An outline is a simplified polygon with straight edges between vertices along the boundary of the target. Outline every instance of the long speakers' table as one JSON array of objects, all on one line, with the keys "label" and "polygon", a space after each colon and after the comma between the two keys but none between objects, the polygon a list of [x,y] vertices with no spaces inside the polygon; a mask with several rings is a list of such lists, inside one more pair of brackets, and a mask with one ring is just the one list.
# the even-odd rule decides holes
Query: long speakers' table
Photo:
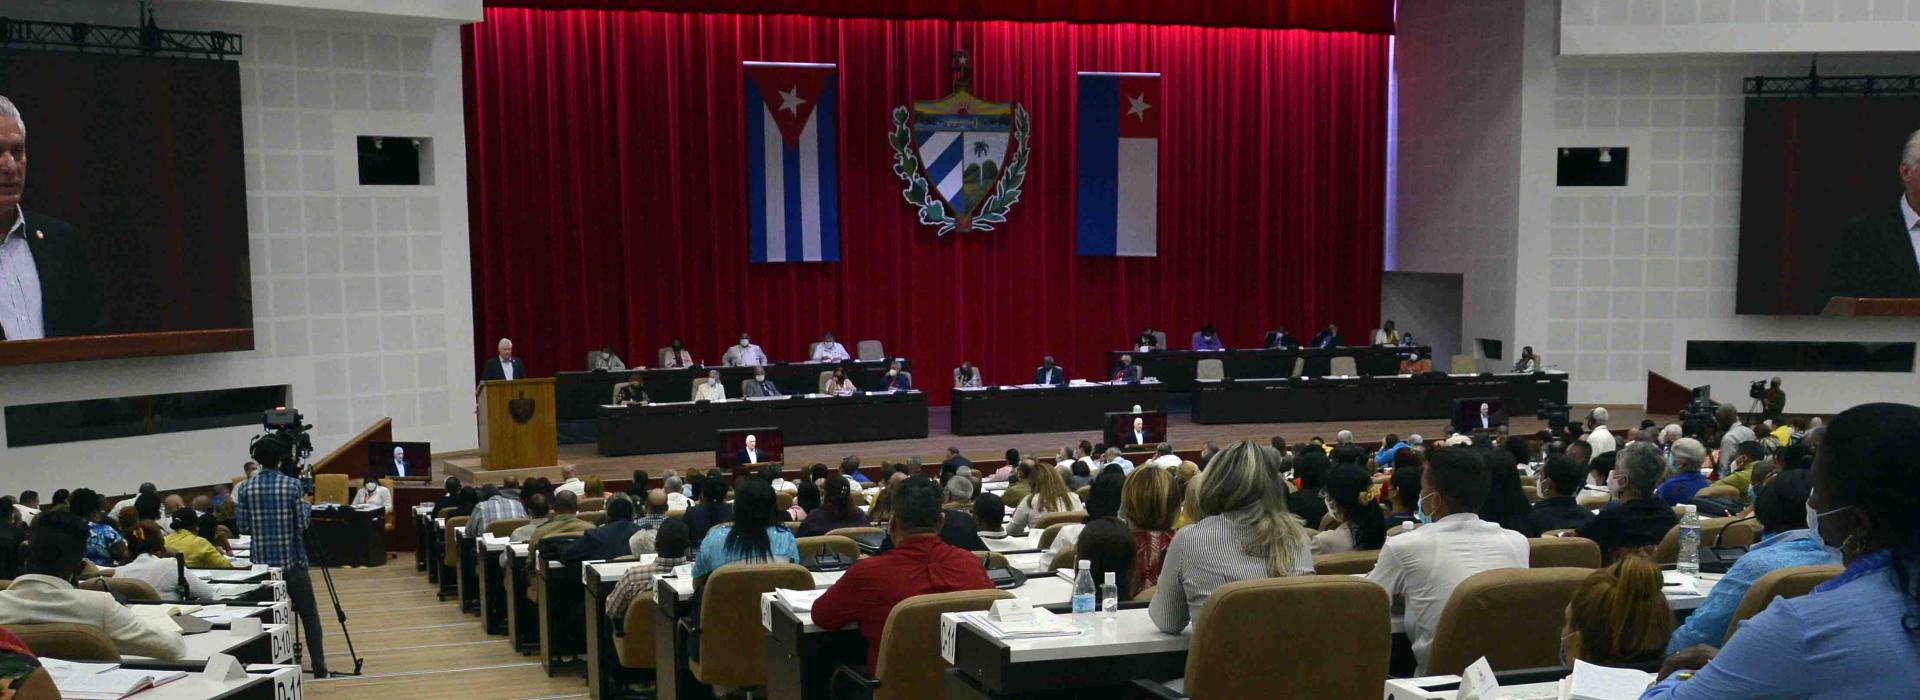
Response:
[{"label": "long speakers' table", "polygon": [[1116,350],[1109,353],[1109,367],[1117,366],[1121,355],[1130,355],[1146,376],[1159,380],[1169,391],[1186,392],[1194,390],[1198,364],[1201,360],[1216,359],[1222,362],[1224,376],[1231,378],[1284,378],[1294,376],[1296,360],[1300,360],[1300,376],[1318,377],[1330,374],[1332,357],[1354,357],[1359,374],[1376,376],[1397,374],[1402,357],[1411,353],[1427,357],[1431,349],[1425,346],[1391,347],[1357,347],[1278,349],[1241,349],[1217,351],[1195,351],[1189,350],[1138,352]]},{"label": "long speakers' table", "polygon": [[1106,412],[1131,411],[1135,405],[1146,411],[1165,411],[1168,387],[1160,383],[1149,382],[1137,384],[1092,384],[1046,387],[999,387],[951,390],[950,432],[960,435],[1050,432],[1104,429]]},{"label": "long speakers' table", "polygon": [[776,427],[782,429],[785,446],[927,437],[927,397],[922,391],[894,393],[745,400],[720,403],[698,402],[597,408],[600,456],[704,451],[714,449],[714,430],[733,428]]},{"label": "long speakers' table", "polygon": [[[595,419],[597,407],[611,402],[615,386],[626,381],[631,372],[603,372],[570,371],[555,373],[556,415],[559,421]],[[844,365],[851,380],[861,389],[878,389],[884,385],[888,360],[839,363],[783,363],[766,365],[767,377],[784,393],[792,395],[819,392],[819,373],[829,372],[837,365]],[[640,372],[650,398],[656,402],[683,402],[692,399],[692,380],[707,375],[709,369],[719,369],[728,398],[741,398],[740,383],[753,376],[753,367],[716,367],[677,369],[648,369]],[[911,362],[902,359],[903,369],[911,372]]]},{"label": "long speakers' table", "polygon": [[1456,376],[1414,376],[1216,381],[1199,381],[1193,394],[1192,419],[1199,424],[1450,418],[1455,398],[1501,397],[1508,417],[1531,415],[1542,401],[1565,402],[1567,394],[1567,374],[1561,373]]}]

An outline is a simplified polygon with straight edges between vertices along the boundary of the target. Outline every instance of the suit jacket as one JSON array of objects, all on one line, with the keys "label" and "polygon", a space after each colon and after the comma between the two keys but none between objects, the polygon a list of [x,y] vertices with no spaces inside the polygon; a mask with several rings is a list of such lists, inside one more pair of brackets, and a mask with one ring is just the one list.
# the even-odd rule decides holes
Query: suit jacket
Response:
[{"label": "suit jacket", "polygon": [[[104,333],[105,323],[98,300],[92,268],[88,260],[84,242],[70,224],[44,215],[22,210],[24,223],[22,230],[33,258],[41,289],[44,336],[48,338]],[[0,340],[5,340],[4,330],[0,330]]]},{"label": "suit jacket", "polygon": [[[481,379],[485,381],[506,380],[507,378],[499,356],[495,355],[486,362]],[[511,361],[515,379],[523,379],[527,377],[522,359],[514,356]]]},{"label": "suit jacket", "polygon": [[391,462],[391,467],[389,471],[389,476],[408,476],[409,464],[405,459],[400,460],[395,460]]},{"label": "suit jacket", "polygon": [[901,372],[886,379],[883,389],[890,390],[906,391],[913,389],[910,373],[905,372]]},{"label": "suit jacket", "polygon": [[1128,383],[1137,383],[1141,381],[1141,368],[1137,365],[1129,365],[1123,368],[1116,368],[1114,377],[1114,381],[1118,381]]},{"label": "suit jacket", "polygon": [[1338,334],[1330,333],[1324,330],[1315,336],[1313,343],[1313,347],[1337,347],[1345,345],[1342,339]]},{"label": "suit jacket", "polygon": [[755,449],[756,454],[751,458],[747,450],[743,449],[737,452],[735,456],[735,464],[743,464],[764,463],[772,460],[768,451],[763,448]]},{"label": "suit jacket", "polygon": [[783,395],[771,379],[764,381],[749,379],[743,382],[742,394],[746,397],[779,396]]},{"label": "suit jacket", "polygon": [[559,560],[567,564],[573,564],[588,560],[598,560],[609,559],[630,554],[629,540],[639,528],[635,521],[627,520],[608,523],[584,532],[578,540],[559,555]]},{"label": "suit jacket", "polygon": [[1295,348],[1299,347],[1298,341],[1289,334],[1285,334],[1273,331],[1269,331],[1266,335],[1263,341],[1263,347],[1268,348]]},{"label": "suit jacket", "polygon": [[1033,384],[1047,384],[1058,385],[1065,384],[1064,371],[1057,365],[1049,370],[1044,366],[1035,370]]},{"label": "suit jacket", "polygon": [[630,400],[636,403],[647,403],[649,398],[643,386],[637,387],[627,384],[621,384],[616,386],[614,397],[615,403],[621,403]]},{"label": "suit jacket", "polygon": [[1152,444],[1151,435],[1148,431],[1133,431],[1129,430],[1121,435],[1128,445],[1135,445]]},{"label": "suit jacket", "polygon": [[1823,307],[1832,296],[1872,297],[1920,297],[1920,261],[1916,261],[1914,250],[1899,207],[1895,205],[1879,209],[1850,221],[1842,231],[1840,240],[1829,248],[1832,252],[1823,278],[1818,306]]}]

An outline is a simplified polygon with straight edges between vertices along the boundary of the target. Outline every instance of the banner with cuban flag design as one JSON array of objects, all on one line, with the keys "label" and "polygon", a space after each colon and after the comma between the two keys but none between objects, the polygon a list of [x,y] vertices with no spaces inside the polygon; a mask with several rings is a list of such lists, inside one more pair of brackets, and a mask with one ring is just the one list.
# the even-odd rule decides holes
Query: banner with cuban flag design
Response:
[{"label": "banner with cuban flag design", "polygon": [[1160,116],[1159,73],[1091,73],[1078,73],[1077,206],[1077,254],[1084,256],[1116,256],[1149,257],[1157,255],[1157,217]]},{"label": "banner with cuban flag design", "polygon": [[750,263],[839,261],[840,255],[837,185],[837,112],[836,65],[828,64],[744,62],[745,106],[745,139],[748,163],[746,184],[749,215]]}]

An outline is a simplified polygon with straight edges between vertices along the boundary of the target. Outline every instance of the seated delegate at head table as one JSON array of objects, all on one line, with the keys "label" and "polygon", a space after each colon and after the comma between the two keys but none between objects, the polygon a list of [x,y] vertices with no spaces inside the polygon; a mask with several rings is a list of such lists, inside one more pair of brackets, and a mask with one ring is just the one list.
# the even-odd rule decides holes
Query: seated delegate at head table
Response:
[{"label": "seated delegate at head table", "polygon": [[1524,373],[1538,371],[1543,367],[1541,361],[1531,346],[1523,346],[1521,353],[1513,367],[1513,372]]},{"label": "seated delegate at head table", "polygon": [[1149,352],[1161,349],[1158,338],[1154,333],[1152,328],[1149,326],[1142,330],[1133,345],[1138,352]]},{"label": "seated delegate at head table", "polygon": [[1141,367],[1134,365],[1131,354],[1123,354],[1112,376],[1111,383],[1128,384],[1140,382],[1142,378]]},{"label": "seated delegate at head table", "polygon": [[882,391],[909,391],[913,389],[910,373],[906,372],[902,369],[902,363],[898,360],[893,360],[889,367],[882,387]]},{"label": "seated delegate at head table", "polygon": [[1064,371],[1056,365],[1054,359],[1051,355],[1043,357],[1042,365],[1034,372],[1032,383],[1037,385],[1054,386],[1065,384]]},{"label": "seated delegate at head table", "polygon": [[1344,346],[1344,340],[1340,337],[1336,324],[1329,324],[1326,328],[1319,332],[1314,338],[1311,345],[1316,348],[1328,348]]},{"label": "seated delegate at head table", "polygon": [[645,389],[642,373],[634,372],[628,377],[628,381],[616,387],[614,393],[614,403],[622,405],[645,405],[651,401]]},{"label": "seated delegate at head table", "polygon": [[1202,326],[1193,336],[1191,344],[1192,349],[1198,351],[1216,351],[1225,349],[1224,343],[1210,323]]},{"label": "seated delegate at head table", "polygon": [[620,357],[615,354],[611,343],[605,343],[601,349],[589,353],[588,370],[593,371],[610,371],[614,372],[625,371],[627,367]]},{"label": "seated delegate at head table", "polygon": [[847,377],[845,367],[834,367],[824,387],[824,393],[837,396],[854,395],[858,390],[851,380]]},{"label": "seated delegate at head table", "polygon": [[724,366],[762,366],[769,363],[767,357],[760,347],[750,342],[749,334],[742,332],[736,345],[728,348],[723,355],[722,362]]},{"label": "seated delegate at head table", "polygon": [[698,382],[691,400],[698,401],[725,402],[727,399],[721,379],[719,370],[710,368],[704,382]]},{"label": "seated delegate at head table", "polygon": [[681,338],[676,337],[671,342],[670,346],[663,351],[660,358],[661,367],[667,369],[676,369],[692,367],[695,363],[689,352],[685,350],[684,343]]},{"label": "seated delegate at head table", "polygon": [[810,360],[817,362],[843,362],[849,360],[850,356],[843,345],[835,341],[832,332],[826,332],[819,342],[815,344],[810,353]]},{"label": "seated delegate at head table", "polygon": [[984,386],[980,371],[968,361],[964,361],[961,365],[953,371],[954,388],[979,388]]},{"label": "seated delegate at head table", "polygon": [[756,397],[776,397],[784,395],[775,384],[767,378],[765,367],[755,365],[754,375],[751,379],[743,380],[742,395],[749,398]]},{"label": "seated delegate at head table", "polygon": [[1287,330],[1283,325],[1267,333],[1263,340],[1263,347],[1267,349],[1290,349],[1299,347],[1299,343]]},{"label": "seated delegate at head table", "polygon": [[1401,337],[1392,320],[1386,320],[1381,327],[1374,331],[1372,345],[1377,346],[1392,346],[1401,344]]}]

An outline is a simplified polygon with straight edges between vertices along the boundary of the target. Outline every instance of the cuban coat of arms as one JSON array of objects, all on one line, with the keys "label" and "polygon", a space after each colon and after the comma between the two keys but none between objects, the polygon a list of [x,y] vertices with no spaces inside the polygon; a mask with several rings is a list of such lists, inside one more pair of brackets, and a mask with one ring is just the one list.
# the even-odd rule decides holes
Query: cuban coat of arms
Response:
[{"label": "cuban coat of arms", "polygon": [[939,100],[915,101],[910,109],[904,106],[893,109],[893,129],[888,138],[895,152],[894,173],[908,184],[901,195],[917,209],[919,223],[937,227],[938,236],[953,231],[991,230],[1005,222],[1007,213],[1019,199],[1028,163],[1029,114],[1022,105],[984,101],[970,92],[971,65],[965,51],[953,52],[953,92]]}]

